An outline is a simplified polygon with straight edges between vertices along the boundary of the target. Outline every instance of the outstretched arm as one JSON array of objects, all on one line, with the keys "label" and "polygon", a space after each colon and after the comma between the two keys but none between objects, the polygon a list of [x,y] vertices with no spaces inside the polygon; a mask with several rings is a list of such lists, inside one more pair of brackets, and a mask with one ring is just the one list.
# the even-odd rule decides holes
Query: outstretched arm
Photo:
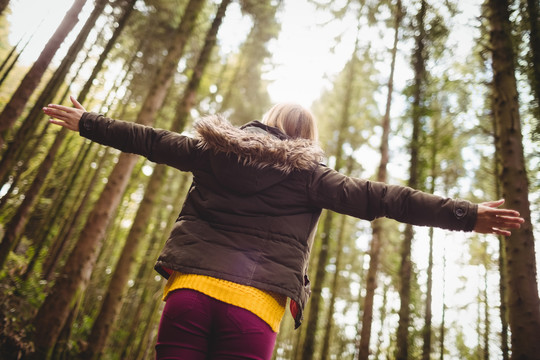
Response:
[{"label": "outstretched arm", "polygon": [[451,230],[474,231],[479,233],[509,236],[511,230],[519,228],[524,221],[517,211],[497,208],[503,204],[504,200],[493,201],[476,204],[464,200],[445,198],[415,190],[408,187],[393,185],[345,176],[336,171],[324,166],[319,166],[312,174],[312,180],[309,187],[309,193],[315,206],[325,208],[362,219],[371,220],[381,217],[387,217],[405,223],[422,226],[432,226]]},{"label": "outstretched arm", "polygon": [[75,107],[69,107],[56,104],[50,104],[46,107],[43,108],[43,112],[47,115],[51,117],[50,122],[54,124],[59,125],[73,131],[79,131],[79,122],[82,116],[86,111],[84,107],[72,96],[70,96],[70,99],[74,106]]},{"label": "outstretched arm", "polygon": [[113,147],[124,152],[141,155],[156,163],[162,163],[184,171],[192,171],[197,165],[197,158],[199,151],[195,140],[177,133],[161,129],[157,129],[132,122],[110,119],[100,114],[87,112],[84,108],[72,95],[70,99],[75,107],[69,107],[56,104],[51,104],[43,108],[43,112],[51,117],[50,122],[74,131],[78,131],[82,136],[100,144]]},{"label": "outstretched arm", "polygon": [[504,203],[504,199],[501,200],[486,202],[478,204],[477,218],[474,230],[476,232],[486,234],[493,234],[497,235],[510,236],[510,229],[518,229],[524,221],[524,220],[517,211],[508,209],[497,209]]}]

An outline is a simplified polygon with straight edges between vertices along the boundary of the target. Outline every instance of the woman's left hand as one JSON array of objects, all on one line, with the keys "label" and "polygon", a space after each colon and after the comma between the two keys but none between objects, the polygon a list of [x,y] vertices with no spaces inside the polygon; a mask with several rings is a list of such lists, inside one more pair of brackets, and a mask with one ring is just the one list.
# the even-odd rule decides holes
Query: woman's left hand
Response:
[{"label": "woman's left hand", "polygon": [[43,108],[43,112],[47,115],[51,117],[50,122],[54,124],[59,125],[73,131],[79,131],[79,121],[86,110],[73,96],[70,96],[70,99],[74,106],[75,107],[69,107],[56,104],[51,104]]},{"label": "woman's left hand", "polygon": [[493,234],[497,235],[510,236],[512,232],[508,229],[518,229],[524,221],[524,220],[517,211],[508,209],[497,209],[504,203],[504,199],[501,200],[486,202],[478,204],[477,220],[474,229],[475,232],[486,234]]}]

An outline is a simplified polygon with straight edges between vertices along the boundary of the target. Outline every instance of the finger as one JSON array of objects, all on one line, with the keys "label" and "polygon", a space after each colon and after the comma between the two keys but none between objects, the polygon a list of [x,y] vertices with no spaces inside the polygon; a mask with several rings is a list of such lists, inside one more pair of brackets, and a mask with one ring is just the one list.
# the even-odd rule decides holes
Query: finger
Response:
[{"label": "finger", "polygon": [[514,216],[520,216],[519,212],[513,209],[499,208],[494,204],[498,204],[498,202],[487,202],[485,203],[479,204],[479,207],[482,207],[484,212],[491,214],[499,215]]},{"label": "finger", "polygon": [[43,108],[44,113],[49,116],[64,120],[67,118],[67,113],[63,111],[57,110],[53,108],[49,107],[45,107],[47,108]]},{"label": "finger", "polygon": [[505,216],[520,217],[520,215],[519,211],[511,209],[498,209],[502,214],[500,215]]},{"label": "finger", "polygon": [[525,223],[525,219],[521,217],[517,216],[509,215],[496,215],[498,219],[500,219],[506,221],[521,223]]},{"label": "finger", "polygon": [[501,206],[506,201],[503,199],[499,199],[501,200],[490,201],[482,203],[482,205],[487,206],[493,208],[497,208]]},{"label": "finger", "polygon": [[503,229],[519,229],[521,226],[521,224],[517,223],[499,223],[501,224],[496,224],[498,228]]},{"label": "finger", "polygon": [[82,110],[85,110],[83,106],[76,100],[74,96],[71,95],[70,98],[71,102],[73,103],[74,107]]},{"label": "finger", "polygon": [[48,108],[59,110],[64,112],[68,112],[73,111],[73,108],[57,104],[50,104],[49,103]]},{"label": "finger", "polygon": [[520,218],[516,218],[500,217],[497,222],[497,226],[515,228],[519,228],[524,221],[524,220]]},{"label": "finger", "polygon": [[511,234],[511,232],[509,231],[497,228],[492,228],[492,234],[500,235],[505,236],[510,236]]},{"label": "finger", "polygon": [[68,124],[66,122],[57,120],[51,118],[50,120],[49,118],[49,121],[50,123],[64,127],[68,127]]}]

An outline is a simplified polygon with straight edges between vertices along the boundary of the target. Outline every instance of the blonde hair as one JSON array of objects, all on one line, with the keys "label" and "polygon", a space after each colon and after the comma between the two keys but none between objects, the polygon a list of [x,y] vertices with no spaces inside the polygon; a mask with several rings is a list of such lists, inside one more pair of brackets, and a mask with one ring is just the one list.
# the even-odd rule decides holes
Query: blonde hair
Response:
[{"label": "blonde hair", "polygon": [[280,103],[273,106],[263,117],[263,123],[269,126],[275,127],[281,130],[286,134],[293,138],[302,138],[317,141],[318,139],[318,133],[315,119],[310,111],[297,104],[291,103]]}]

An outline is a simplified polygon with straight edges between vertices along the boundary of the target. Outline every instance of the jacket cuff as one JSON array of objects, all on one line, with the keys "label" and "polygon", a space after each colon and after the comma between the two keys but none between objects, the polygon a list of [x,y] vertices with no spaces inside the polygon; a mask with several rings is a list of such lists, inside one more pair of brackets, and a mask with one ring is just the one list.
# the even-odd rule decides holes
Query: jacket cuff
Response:
[{"label": "jacket cuff", "polygon": [[454,201],[453,212],[454,215],[457,220],[465,222],[463,229],[465,231],[473,231],[476,223],[477,217],[477,213],[478,205],[465,200],[458,199]]},{"label": "jacket cuff", "polygon": [[91,112],[84,112],[79,121],[79,134],[84,137],[89,138],[91,138],[92,133],[94,132],[95,125],[95,121],[99,116],[100,118],[101,114],[99,114]]}]

